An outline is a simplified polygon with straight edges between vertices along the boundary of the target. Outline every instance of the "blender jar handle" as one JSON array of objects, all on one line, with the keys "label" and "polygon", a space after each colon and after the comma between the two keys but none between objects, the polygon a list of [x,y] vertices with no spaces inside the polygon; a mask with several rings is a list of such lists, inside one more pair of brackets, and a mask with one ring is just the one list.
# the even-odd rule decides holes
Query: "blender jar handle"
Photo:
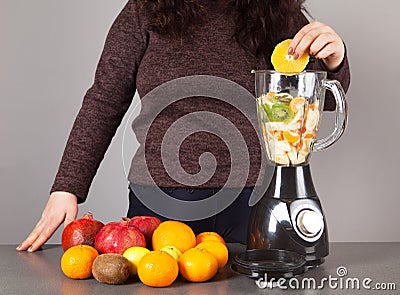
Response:
[{"label": "blender jar handle", "polygon": [[327,148],[339,140],[344,131],[346,127],[347,121],[347,104],[345,98],[345,93],[340,83],[336,80],[332,80],[324,79],[322,82],[322,86],[333,93],[336,103],[336,107],[335,128],[333,132],[328,136],[322,139],[316,140],[313,147],[313,151],[319,151]]}]

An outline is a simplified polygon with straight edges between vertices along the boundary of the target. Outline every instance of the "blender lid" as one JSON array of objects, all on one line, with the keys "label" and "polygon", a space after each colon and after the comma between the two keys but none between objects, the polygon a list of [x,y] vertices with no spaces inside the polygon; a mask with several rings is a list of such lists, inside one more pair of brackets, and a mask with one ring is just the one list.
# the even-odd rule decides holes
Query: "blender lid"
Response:
[{"label": "blender lid", "polygon": [[282,277],[289,278],[303,273],[307,270],[305,256],[299,254],[295,252],[279,249],[252,249],[238,254],[233,258],[233,262],[231,268],[235,271],[246,275],[252,278],[265,278],[266,273],[268,278],[277,278]]}]

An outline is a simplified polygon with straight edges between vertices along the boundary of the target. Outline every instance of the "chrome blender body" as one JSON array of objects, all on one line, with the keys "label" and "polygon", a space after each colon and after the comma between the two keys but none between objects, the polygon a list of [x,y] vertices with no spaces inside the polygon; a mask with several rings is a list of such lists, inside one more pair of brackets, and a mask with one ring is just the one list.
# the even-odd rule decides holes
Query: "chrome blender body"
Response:
[{"label": "chrome blender body", "polygon": [[249,222],[247,249],[282,249],[298,253],[305,257],[307,266],[315,266],[324,262],[324,258],[329,254],[329,245],[327,227],[321,204],[318,197],[312,181],[309,164],[295,167],[277,166],[273,167],[273,175],[270,183],[266,191],[263,196],[252,209]]},{"label": "chrome blender body", "polygon": [[[252,71],[255,75],[255,80],[257,103],[257,110],[264,150],[267,155],[269,165],[265,169],[273,169],[273,174],[261,199],[253,206],[249,222],[247,252],[255,250],[284,250],[297,253],[303,256],[307,267],[313,267],[321,264],[329,253],[329,244],[326,220],[312,180],[309,163],[309,158],[312,151],[323,150],[337,141],[343,133],[347,119],[347,108],[343,90],[338,82],[334,80],[328,80],[326,72],[318,72],[306,71],[301,73],[285,74],[272,71]],[[326,89],[332,92],[336,101],[336,111],[335,130],[325,138],[317,140],[316,135],[320,124]]]}]

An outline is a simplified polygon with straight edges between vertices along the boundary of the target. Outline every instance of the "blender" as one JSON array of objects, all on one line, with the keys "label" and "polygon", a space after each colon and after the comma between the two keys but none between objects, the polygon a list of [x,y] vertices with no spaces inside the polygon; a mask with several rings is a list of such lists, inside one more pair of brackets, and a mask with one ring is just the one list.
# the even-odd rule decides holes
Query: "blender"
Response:
[{"label": "blender", "polygon": [[[257,109],[257,114],[268,165],[266,169],[272,173],[272,177],[264,193],[248,201],[252,208],[248,226],[247,251],[234,256],[232,268],[253,278],[264,277],[266,273],[271,277],[289,277],[305,272],[308,268],[320,265],[329,253],[329,244],[326,219],[312,180],[309,163],[311,151],[320,151],[334,144],[341,136],[345,130],[347,118],[347,106],[343,89],[338,81],[327,79],[327,73],[320,71],[308,71],[290,74],[266,70],[254,71]],[[330,135],[322,139],[316,137],[321,120],[326,90],[331,91],[336,101],[335,127]]]}]

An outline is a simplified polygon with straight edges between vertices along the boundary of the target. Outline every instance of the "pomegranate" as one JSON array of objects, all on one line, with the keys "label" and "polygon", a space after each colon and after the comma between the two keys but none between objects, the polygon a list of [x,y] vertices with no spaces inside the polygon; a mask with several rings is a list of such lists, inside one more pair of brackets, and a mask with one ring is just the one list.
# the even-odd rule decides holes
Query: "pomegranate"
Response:
[{"label": "pomegranate", "polygon": [[137,227],[143,234],[145,238],[147,247],[151,249],[152,243],[152,237],[154,230],[158,227],[161,222],[157,217],[151,216],[134,216],[134,217],[130,219],[129,224]]},{"label": "pomegranate", "polygon": [[146,243],[145,238],[142,232],[136,227],[132,225],[129,225],[129,220],[124,219],[120,222],[111,222],[107,224],[100,230],[96,236],[95,241],[95,248],[101,253],[116,253],[122,255],[125,250],[131,247],[136,246],[146,247]]},{"label": "pomegranate", "polygon": [[94,248],[95,242],[95,238],[100,229],[105,225],[101,222],[93,219],[93,213],[89,212],[83,215],[81,219],[74,220],[65,227],[62,233],[62,247],[65,252],[70,247],[83,244],[93,246]]}]

